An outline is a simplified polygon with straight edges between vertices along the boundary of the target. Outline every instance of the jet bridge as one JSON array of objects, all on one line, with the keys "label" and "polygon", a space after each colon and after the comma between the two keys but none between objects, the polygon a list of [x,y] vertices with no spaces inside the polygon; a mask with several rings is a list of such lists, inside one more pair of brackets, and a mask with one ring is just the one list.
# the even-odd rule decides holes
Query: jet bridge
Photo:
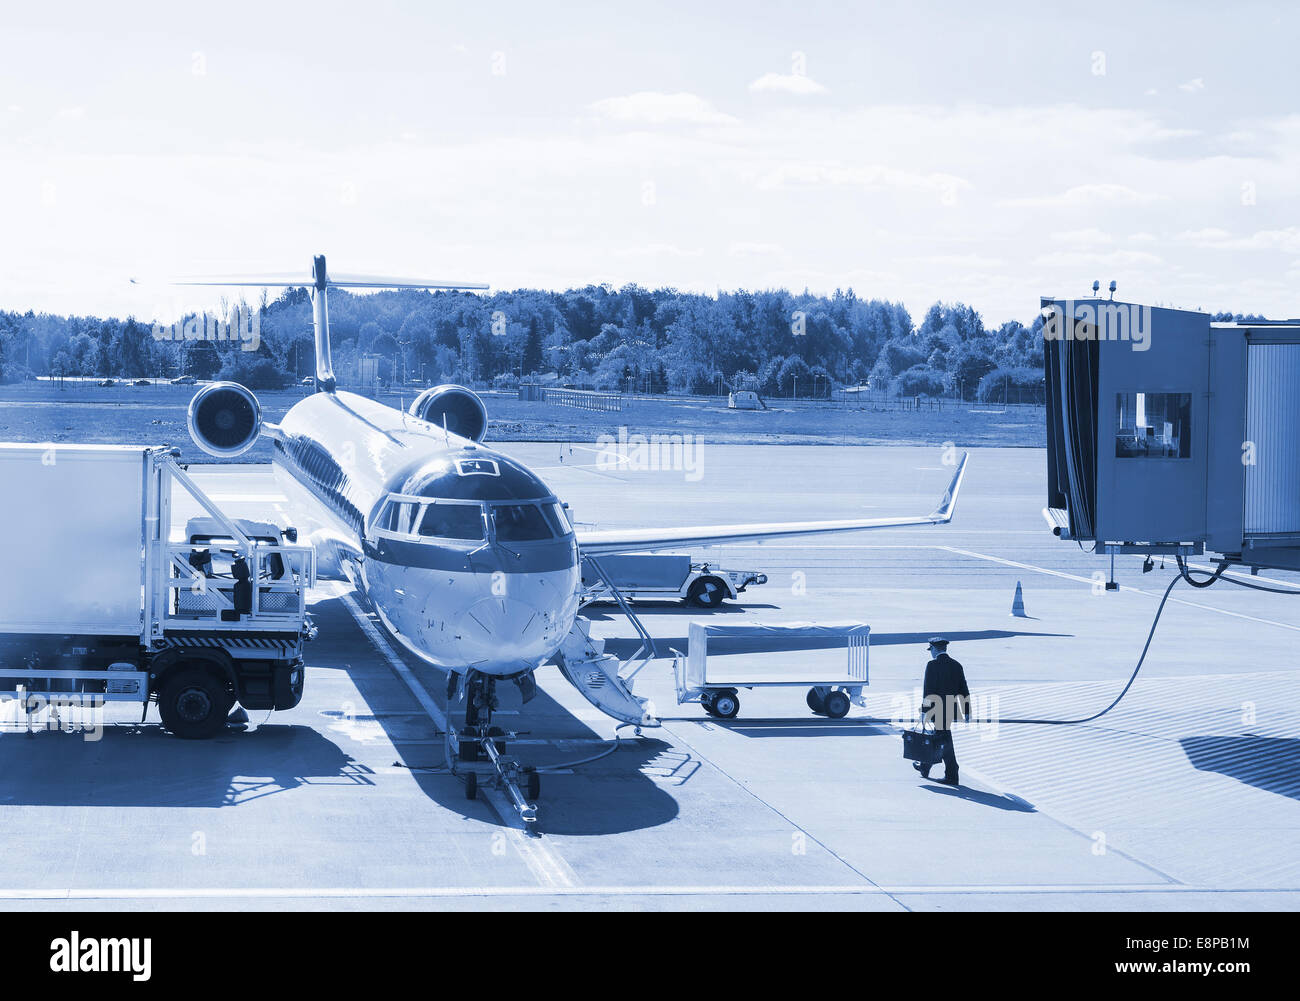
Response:
[{"label": "jet bridge", "polygon": [[1099,554],[1137,553],[1187,556],[1211,550],[1230,562],[1257,568],[1300,570],[1300,320],[1217,323],[1207,313],[1090,298],[1078,300],[1046,298],[1041,301],[1044,322],[1048,480],[1046,522],[1057,537],[1092,545]]}]

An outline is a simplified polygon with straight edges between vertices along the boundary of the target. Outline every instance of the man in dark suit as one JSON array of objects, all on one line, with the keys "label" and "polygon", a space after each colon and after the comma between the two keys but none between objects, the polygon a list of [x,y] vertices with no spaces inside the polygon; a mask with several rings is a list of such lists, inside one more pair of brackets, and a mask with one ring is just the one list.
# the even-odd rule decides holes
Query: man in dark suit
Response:
[{"label": "man in dark suit", "polygon": [[[921,713],[924,721],[932,726],[943,752],[945,774],[941,784],[958,786],[958,765],[950,726],[956,720],[970,720],[970,694],[961,664],[947,654],[948,640],[942,637],[934,637],[929,640],[930,659],[925,672]],[[913,762],[914,766],[925,778],[929,778],[930,766]]]}]

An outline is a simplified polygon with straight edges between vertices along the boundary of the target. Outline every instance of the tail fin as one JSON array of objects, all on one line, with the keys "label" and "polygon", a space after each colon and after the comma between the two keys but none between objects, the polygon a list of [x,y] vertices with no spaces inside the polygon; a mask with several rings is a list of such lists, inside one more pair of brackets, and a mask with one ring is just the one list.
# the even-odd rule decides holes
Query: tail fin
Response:
[{"label": "tail fin", "polygon": [[[413,289],[486,291],[488,284],[454,281],[428,280],[354,274],[328,275],[325,255],[317,255],[313,258],[311,284],[316,364],[316,386],[318,390],[333,393],[336,387],[336,380],[333,372],[328,321],[328,288]],[[235,275],[206,278],[181,279],[172,283],[178,285],[276,287],[295,287],[303,284],[302,280],[286,275]]]}]

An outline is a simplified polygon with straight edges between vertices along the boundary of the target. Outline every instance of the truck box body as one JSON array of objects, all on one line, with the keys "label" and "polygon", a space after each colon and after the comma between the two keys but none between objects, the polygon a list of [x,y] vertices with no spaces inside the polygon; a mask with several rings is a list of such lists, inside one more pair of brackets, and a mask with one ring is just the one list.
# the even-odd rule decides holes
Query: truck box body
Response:
[{"label": "truck box body", "polygon": [[[691,556],[687,554],[645,554],[641,555],[612,555],[600,557],[600,564],[615,586],[623,590],[635,591],[652,590],[675,590],[681,588],[691,571]],[[599,577],[584,560],[582,575],[584,588],[599,582]]]},{"label": "truck box body", "polygon": [[144,578],[144,518],[147,463],[145,450],[137,447],[97,445],[7,444],[0,448],[0,522],[8,527],[5,564],[0,581],[0,633],[59,634],[140,637]]}]

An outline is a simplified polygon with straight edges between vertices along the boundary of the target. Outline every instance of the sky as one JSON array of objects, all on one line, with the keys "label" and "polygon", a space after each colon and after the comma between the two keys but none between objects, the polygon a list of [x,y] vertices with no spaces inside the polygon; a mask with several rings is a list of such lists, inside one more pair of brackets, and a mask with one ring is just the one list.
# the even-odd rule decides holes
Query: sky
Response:
[{"label": "sky", "polygon": [[917,319],[937,299],[973,304],[990,324],[1034,317],[1040,295],[1085,295],[1094,280],[1118,282],[1121,300],[1300,317],[1300,62],[1300,5],[1180,3],[658,3],[273,3],[216,5],[48,3],[4,10],[0,38],[0,308],[149,318],[207,305],[165,283],[172,276],[303,270],[322,252],[335,269],[557,289],[605,282],[708,292],[779,287],[903,301]]}]

